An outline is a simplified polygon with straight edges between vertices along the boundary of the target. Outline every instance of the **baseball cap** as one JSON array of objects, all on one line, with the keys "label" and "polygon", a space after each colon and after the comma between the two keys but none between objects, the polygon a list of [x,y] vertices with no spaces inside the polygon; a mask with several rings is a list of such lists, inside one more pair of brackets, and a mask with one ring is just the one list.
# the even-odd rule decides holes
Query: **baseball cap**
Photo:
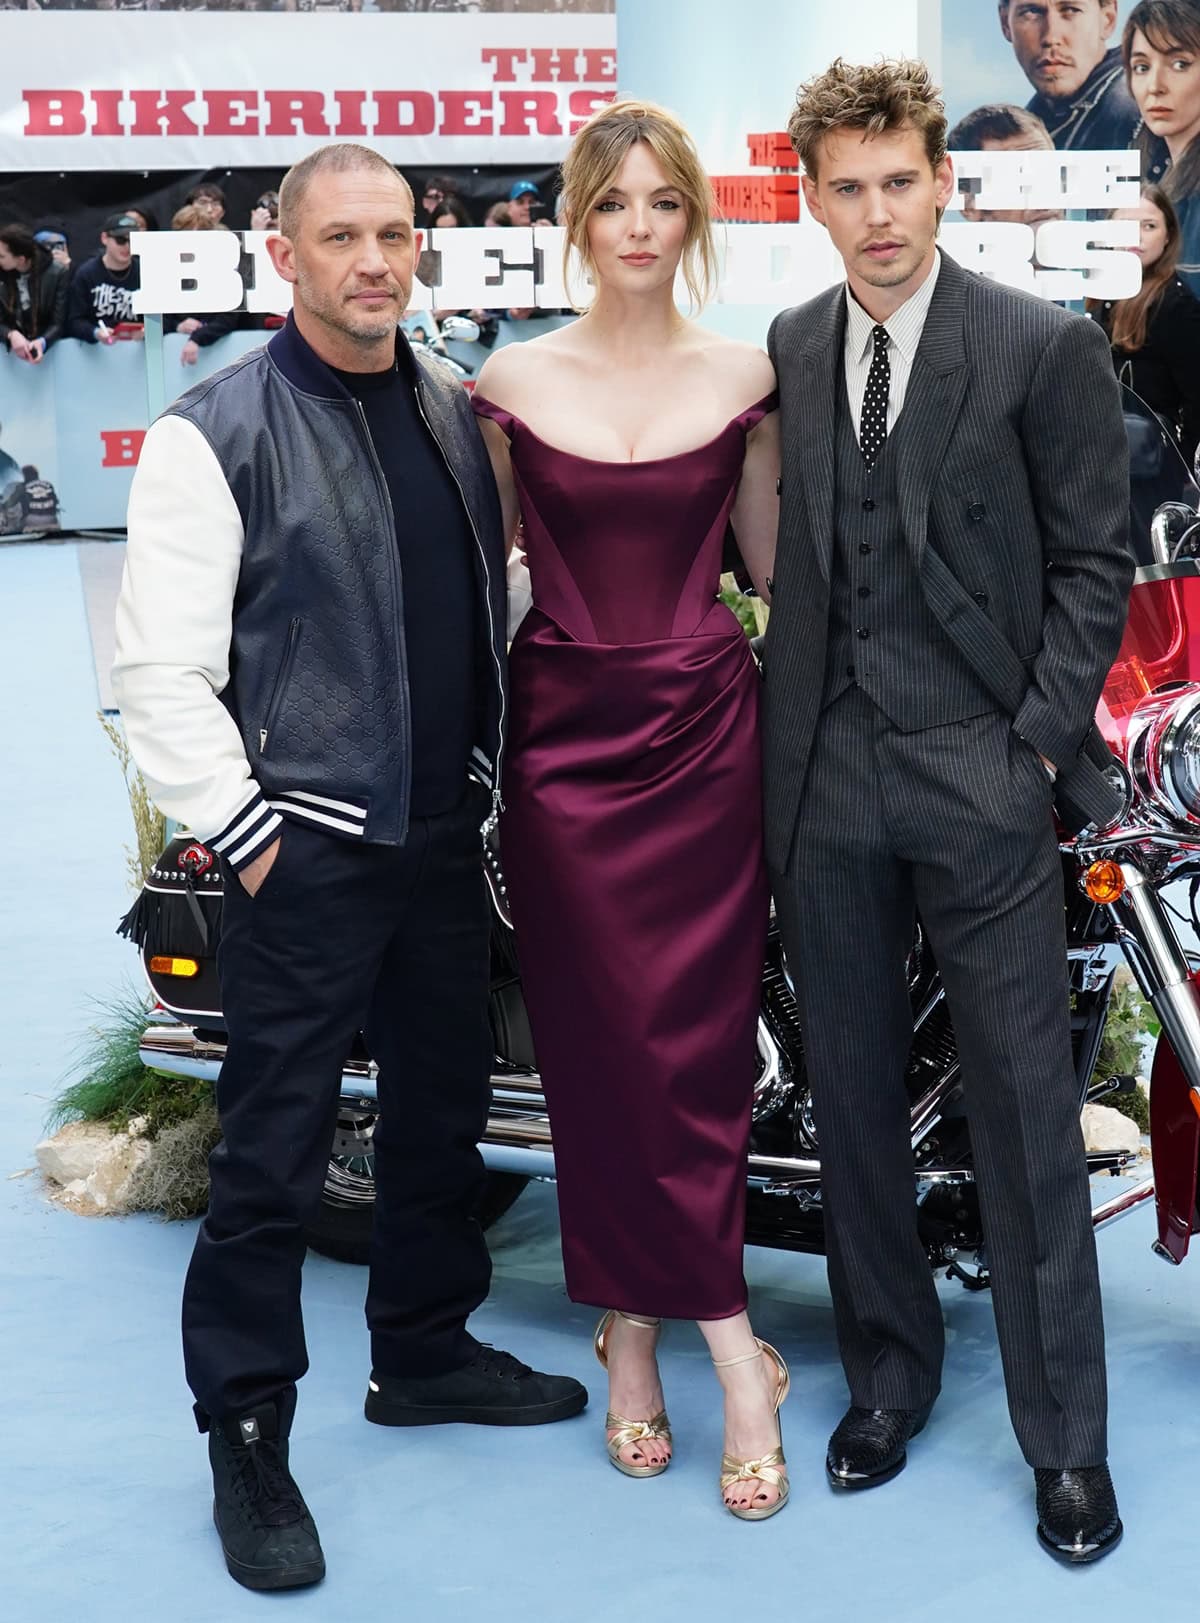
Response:
[{"label": "baseball cap", "polygon": [[528,180],[523,180],[515,183],[511,188],[509,194],[509,201],[514,201],[525,195],[538,196],[538,188]]},{"label": "baseball cap", "polygon": [[47,229],[43,229],[34,233],[34,240],[50,249],[56,246],[66,246],[68,239],[62,231]]},{"label": "baseball cap", "polygon": [[104,223],[103,229],[106,234],[115,235],[128,235],[131,231],[141,230],[141,224],[139,220],[130,214],[118,213],[109,216]]}]

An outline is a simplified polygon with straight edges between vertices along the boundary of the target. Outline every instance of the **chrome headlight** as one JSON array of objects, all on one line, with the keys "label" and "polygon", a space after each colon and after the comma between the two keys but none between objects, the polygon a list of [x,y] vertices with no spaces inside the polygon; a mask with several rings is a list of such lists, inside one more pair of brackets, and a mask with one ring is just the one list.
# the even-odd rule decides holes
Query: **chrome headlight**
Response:
[{"label": "chrome headlight", "polygon": [[1200,685],[1186,684],[1149,698],[1140,705],[1129,727],[1129,766],[1136,785],[1157,815],[1172,823],[1200,827]]}]

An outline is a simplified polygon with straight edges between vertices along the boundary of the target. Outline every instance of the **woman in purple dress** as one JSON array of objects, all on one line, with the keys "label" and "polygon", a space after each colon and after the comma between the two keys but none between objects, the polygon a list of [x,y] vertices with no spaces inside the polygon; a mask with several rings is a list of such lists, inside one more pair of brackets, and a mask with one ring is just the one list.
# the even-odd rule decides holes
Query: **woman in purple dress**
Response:
[{"label": "woman in purple dress", "polygon": [[534,602],[511,647],[512,708],[500,830],[527,1003],[552,1123],[567,1287],[571,1298],[604,1307],[595,1347],[609,1374],[608,1458],[628,1476],[660,1475],[672,1450],[655,1352],[661,1317],[698,1320],[724,1387],[723,1499],[733,1514],[758,1520],[782,1508],[788,1493],[777,1413],[789,1383],[783,1359],[751,1333],[742,1268],[745,1178],[768,897],[762,848],[757,670],[741,626],[717,597],[723,542],[730,522],[757,589],[767,597],[777,521],[778,437],[774,372],[764,352],[710,333],[678,313],[673,290],[679,268],[696,304],[712,284],[711,189],[687,132],[662,108],[623,100],[598,111],[578,133],[563,169],[564,223],[595,285],[595,301],[577,323],[489,357],[473,400],[494,462],[510,538],[522,522]]}]

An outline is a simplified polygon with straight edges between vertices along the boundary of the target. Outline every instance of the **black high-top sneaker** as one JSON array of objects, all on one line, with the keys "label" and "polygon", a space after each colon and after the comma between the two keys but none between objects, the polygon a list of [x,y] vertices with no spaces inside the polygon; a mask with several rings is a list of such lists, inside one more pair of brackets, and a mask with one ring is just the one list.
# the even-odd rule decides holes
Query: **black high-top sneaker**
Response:
[{"label": "black high-top sneaker", "polygon": [[208,1422],[209,1455],[214,1481],[213,1515],[231,1577],[252,1590],[274,1590],[315,1584],[325,1576],[325,1563],[315,1524],[289,1469],[287,1440],[296,1400],[293,1390],[273,1401],[224,1420]]}]

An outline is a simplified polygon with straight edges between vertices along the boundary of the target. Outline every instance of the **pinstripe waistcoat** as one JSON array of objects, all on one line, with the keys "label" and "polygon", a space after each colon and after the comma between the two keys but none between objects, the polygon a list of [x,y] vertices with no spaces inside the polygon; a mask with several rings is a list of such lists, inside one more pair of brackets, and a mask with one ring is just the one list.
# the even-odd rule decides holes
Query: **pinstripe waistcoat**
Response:
[{"label": "pinstripe waistcoat", "polygon": [[[1089,728],[1103,681],[1120,642],[1133,566],[1127,539],[1127,451],[1118,390],[1104,333],[1087,319],[975,276],[944,256],[892,448],[898,530],[921,586],[926,549],[933,548],[1027,666],[1031,682],[1014,724],[1022,737],[1060,766],[1076,758]],[[802,306],[782,312],[773,323],[767,344],[779,378],[783,447],[781,519],[765,653],[764,758],[767,854],[772,868],[785,870],[824,688],[829,644],[838,511],[836,426],[843,379],[844,289],[840,284]],[[911,634],[929,644],[931,620],[916,615]]]}]

